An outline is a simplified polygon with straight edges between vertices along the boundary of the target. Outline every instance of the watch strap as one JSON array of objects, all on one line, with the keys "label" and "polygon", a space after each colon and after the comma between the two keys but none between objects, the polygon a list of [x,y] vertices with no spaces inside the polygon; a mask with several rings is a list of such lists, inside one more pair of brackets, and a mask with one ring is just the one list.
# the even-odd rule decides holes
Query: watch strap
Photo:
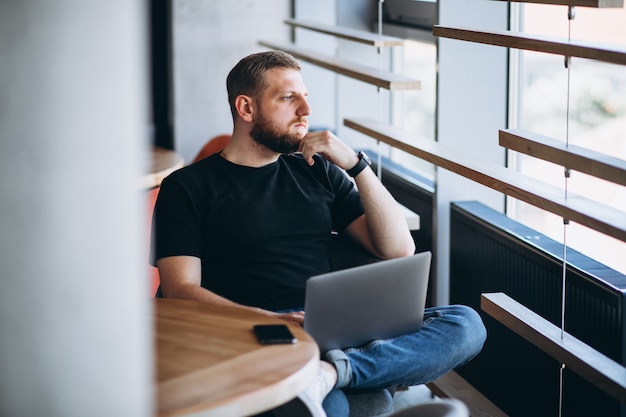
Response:
[{"label": "watch strap", "polygon": [[354,178],[366,168],[370,165],[366,159],[365,160],[364,155],[361,151],[358,156],[359,156],[359,162],[353,167],[347,170],[346,171],[349,176]]}]

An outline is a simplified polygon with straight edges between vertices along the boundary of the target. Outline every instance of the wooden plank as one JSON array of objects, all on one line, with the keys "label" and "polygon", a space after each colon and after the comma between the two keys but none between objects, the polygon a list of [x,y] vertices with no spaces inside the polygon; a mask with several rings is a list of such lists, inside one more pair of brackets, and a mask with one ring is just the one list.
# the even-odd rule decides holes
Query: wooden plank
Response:
[{"label": "wooden plank", "polygon": [[[586,7],[597,8],[619,8],[623,7],[623,0],[524,0],[523,3],[551,4],[549,5],[561,5]],[[510,1],[508,0],[499,0],[502,1]]]},{"label": "wooden plank", "polygon": [[481,309],[516,333],[572,370],[605,392],[621,402],[626,404],[626,368],[566,332],[561,336],[561,329],[525,307],[503,293],[481,294]]},{"label": "wooden plank", "polygon": [[283,22],[291,26],[310,30],[348,40],[373,46],[380,47],[403,46],[405,42],[403,38],[381,35],[366,31],[327,25],[308,20],[288,19]]},{"label": "wooden plank", "polygon": [[535,35],[509,31],[487,30],[459,27],[447,27],[436,25],[433,29],[433,36],[473,42],[518,49],[535,51],[572,57],[577,57],[596,60],[621,65],[626,65],[626,48],[610,45],[591,44],[587,42]]},{"label": "wooden plank", "polygon": [[472,163],[466,155],[429,140],[418,139],[404,131],[370,119],[344,119],[344,125],[403,151],[493,189],[569,220],[573,221],[626,242],[626,214],[622,211],[571,193],[566,198],[562,189],[522,175],[502,167],[494,166],[478,162]]},{"label": "wooden plank", "polygon": [[568,145],[555,139],[527,131],[517,129],[499,130],[499,144],[504,147],[539,159],[554,163],[559,165],[622,185],[626,185],[626,161],[621,159],[573,145]]},{"label": "wooden plank", "polygon": [[417,90],[421,88],[421,82],[405,76],[384,71],[354,63],[315,51],[308,49],[300,48],[292,44],[285,44],[263,41],[259,41],[259,44],[273,49],[280,50],[289,53],[295,57],[302,60],[351,78],[382,88],[390,90]]},{"label": "wooden plank", "polygon": [[468,407],[471,417],[507,417],[507,415],[463,378],[454,371],[450,371],[434,381],[426,384],[435,396],[442,398],[453,398],[462,401]]},{"label": "wooden plank", "polygon": [[184,161],[182,157],[174,151],[154,146],[151,150],[151,158],[150,171],[142,176],[138,181],[138,186],[144,189],[148,189],[160,186],[161,183],[164,178],[174,171],[184,166]]}]

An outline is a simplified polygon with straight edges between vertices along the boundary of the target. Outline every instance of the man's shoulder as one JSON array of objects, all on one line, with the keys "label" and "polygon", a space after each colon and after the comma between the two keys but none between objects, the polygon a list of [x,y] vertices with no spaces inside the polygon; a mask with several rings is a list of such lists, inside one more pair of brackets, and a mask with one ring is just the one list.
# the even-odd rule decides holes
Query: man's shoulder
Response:
[{"label": "man's shoulder", "polygon": [[206,178],[211,177],[221,169],[219,167],[221,158],[219,155],[215,154],[193,163],[185,166],[169,174],[163,181],[161,185],[163,187],[167,187],[176,184],[185,188],[194,188],[207,180]]},{"label": "man's shoulder", "polygon": [[222,158],[218,154],[214,154],[205,158],[187,165],[173,172],[170,176],[174,178],[181,177],[193,176],[199,173],[204,172],[208,170],[212,170],[217,168]]}]

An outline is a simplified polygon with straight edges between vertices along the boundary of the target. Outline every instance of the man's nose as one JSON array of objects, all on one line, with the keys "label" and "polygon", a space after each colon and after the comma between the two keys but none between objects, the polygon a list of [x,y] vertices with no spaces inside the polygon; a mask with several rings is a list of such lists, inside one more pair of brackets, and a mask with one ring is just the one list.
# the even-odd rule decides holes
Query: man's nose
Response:
[{"label": "man's nose", "polygon": [[300,105],[299,105],[297,114],[300,116],[307,116],[311,114],[311,108],[307,99],[305,98],[301,98],[301,100]]}]

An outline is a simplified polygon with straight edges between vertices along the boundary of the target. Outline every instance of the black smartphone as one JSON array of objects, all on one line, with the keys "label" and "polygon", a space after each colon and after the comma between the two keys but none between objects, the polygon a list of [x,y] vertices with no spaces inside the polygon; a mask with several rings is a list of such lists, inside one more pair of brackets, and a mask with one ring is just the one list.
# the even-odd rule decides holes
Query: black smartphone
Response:
[{"label": "black smartphone", "polygon": [[261,344],[290,344],[298,342],[297,340],[286,325],[282,324],[265,324],[261,325],[253,325],[253,331]]}]

